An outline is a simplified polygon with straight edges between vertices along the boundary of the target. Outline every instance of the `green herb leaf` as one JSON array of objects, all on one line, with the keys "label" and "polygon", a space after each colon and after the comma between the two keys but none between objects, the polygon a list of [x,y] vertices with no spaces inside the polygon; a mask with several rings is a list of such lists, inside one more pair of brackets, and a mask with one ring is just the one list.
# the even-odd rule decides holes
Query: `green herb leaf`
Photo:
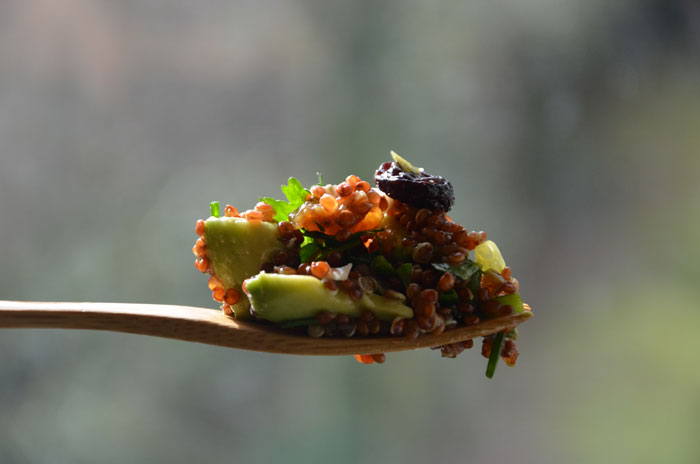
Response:
[{"label": "green herb leaf", "polygon": [[496,336],[492,344],[491,351],[489,358],[486,372],[486,376],[490,379],[493,377],[500,355],[504,339],[504,332],[499,332]]},{"label": "green herb leaf", "polygon": [[447,263],[432,263],[433,268],[445,272],[449,272],[467,282],[475,273],[480,272],[480,269],[476,263],[468,259],[458,266],[454,266]]},{"label": "green herb leaf", "polygon": [[408,247],[400,246],[396,246],[398,247],[393,247],[391,252],[392,254],[392,259],[398,262],[408,262],[412,261],[412,255],[413,249]]},{"label": "green herb leaf", "polygon": [[441,307],[451,307],[456,305],[459,301],[459,297],[456,291],[453,289],[448,292],[440,292],[438,295],[438,299]]},{"label": "green herb leaf", "polygon": [[211,216],[218,218],[220,217],[220,204],[218,201],[214,201],[210,203],[210,206]]},{"label": "green herb leaf", "polygon": [[399,278],[402,282],[405,288],[411,283],[411,277],[413,266],[411,263],[405,263],[397,267],[396,272]]},{"label": "green herb leaf", "polygon": [[301,262],[306,263],[310,262],[322,249],[317,240],[309,236],[305,236],[303,241],[300,247],[299,255]]},{"label": "green herb leaf", "polygon": [[276,212],[274,219],[277,221],[284,221],[288,219],[288,215],[304,203],[307,196],[310,192],[304,188],[300,182],[295,177],[290,177],[287,185],[280,186],[288,201],[283,201],[268,197],[262,198],[260,199],[274,208]]},{"label": "green herb leaf", "polygon": [[390,277],[395,275],[395,270],[391,264],[383,255],[379,255],[372,261],[371,266],[372,270],[381,278],[385,278]]},{"label": "green herb leaf", "polygon": [[280,186],[283,192],[291,205],[296,205],[294,209],[304,203],[307,196],[311,193],[303,187],[299,180],[291,176],[288,180],[288,186]]}]

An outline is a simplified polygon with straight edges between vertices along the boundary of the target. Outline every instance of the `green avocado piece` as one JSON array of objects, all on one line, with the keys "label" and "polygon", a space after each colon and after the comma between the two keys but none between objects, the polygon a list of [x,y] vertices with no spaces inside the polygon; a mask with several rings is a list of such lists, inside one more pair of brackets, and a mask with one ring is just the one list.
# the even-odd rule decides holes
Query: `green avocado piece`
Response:
[{"label": "green avocado piece", "polygon": [[249,302],[242,292],[241,285],[244,280],[258,273],[262,264],[269,258],[272,253],[282,248],[277,225],[273,223],[265,222],[253,223],[242,218],[228,217],[211,217],[205,221],[204,239],[214,275],[223,283],[225,288],[235,288],[242,295],[238,303],[232,307],[237,318],[250,318]]},{"label": "green avocado piece", "polygon": [[246,282],[246,287],[251,304],[256,313],[257,317],[277,323],[284,321],[314,317],[319,311],[326,310],[339,314],[346,314],[357,318],[365,310],[371,310],[380,320],[391,320],[398,316],[406,318],[413,318],[413,310],[401,301],[374,294],[370,295],[365,295],[359,300],[353,301],[346,292],[341,289],[334,291],[327,290],[322,281],[312,276],[296,275],[272,274],[262,272]]},{"label": "green avocado piece", "polygon": [[516,315],[525,311],[521,297],[519,293],[514,293],[512,294],[505,295],[498,297],[494,298],[499,302],[499,304],[503,306],[508,305],[512,306]]}]

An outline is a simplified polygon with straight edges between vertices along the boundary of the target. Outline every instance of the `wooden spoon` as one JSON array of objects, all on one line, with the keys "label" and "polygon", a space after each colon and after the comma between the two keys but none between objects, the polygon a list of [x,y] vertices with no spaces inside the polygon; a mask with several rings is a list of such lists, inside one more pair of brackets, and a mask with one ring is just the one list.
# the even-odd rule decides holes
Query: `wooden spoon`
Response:
[{"label": "wooden spoon", "polygon": [[405,337],[314,338],[287,332],[272,326],[236,320],[225,315],[220,311],[203,308],[171,305],[71,302],[34,302],[0,301],[0,328],[47,328],[103,330],[155,336],[241,349],[265,352],[304,355],[335,355],[374,354],[440,346],[487,335],[509,329],[527,320],[532,316],[531,312],[492,319],[475,325],[446,331],[438,335],[423,335],[414,340],[409,340]]}]

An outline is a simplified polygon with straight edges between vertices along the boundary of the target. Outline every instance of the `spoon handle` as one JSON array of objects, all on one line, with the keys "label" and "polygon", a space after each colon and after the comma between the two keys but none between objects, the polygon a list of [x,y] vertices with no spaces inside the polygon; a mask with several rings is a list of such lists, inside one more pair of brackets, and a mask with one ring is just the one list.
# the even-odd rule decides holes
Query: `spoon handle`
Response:
[{"label": "spoon handle", "polygon": [[244,329],[239,322],[225,316],[222,312],[203,308],[169,305],[109,303],[77,302],[44,302],[0,301],[0,328],[33,328],[101,330],[162,337],[224,346],[234,348],[249,349],[262,335],[247,323]]}]

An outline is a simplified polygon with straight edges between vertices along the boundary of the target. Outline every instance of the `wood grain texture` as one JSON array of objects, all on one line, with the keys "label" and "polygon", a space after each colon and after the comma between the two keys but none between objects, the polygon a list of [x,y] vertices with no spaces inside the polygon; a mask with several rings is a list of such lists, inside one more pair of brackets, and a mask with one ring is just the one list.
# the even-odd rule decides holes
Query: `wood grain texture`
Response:
[{"label": "wood grain texture", "polygon": [[216,310],[194,307],[167,305],[77,302],[34,302],[0,301],[0,328],[35,328],[103,330],[161,337],[233,348],[272,353],[307,355],[342,355],[383,353],[438,346],[479,337],[512,328],[533,316],[531,312],[493,319],[474,326],[450,330],[438,335],[424,335],[413,341],[400,337],[373,337],[344,339],[316,338],[288,333],[277,328],[256,323],[235,320]]}]

